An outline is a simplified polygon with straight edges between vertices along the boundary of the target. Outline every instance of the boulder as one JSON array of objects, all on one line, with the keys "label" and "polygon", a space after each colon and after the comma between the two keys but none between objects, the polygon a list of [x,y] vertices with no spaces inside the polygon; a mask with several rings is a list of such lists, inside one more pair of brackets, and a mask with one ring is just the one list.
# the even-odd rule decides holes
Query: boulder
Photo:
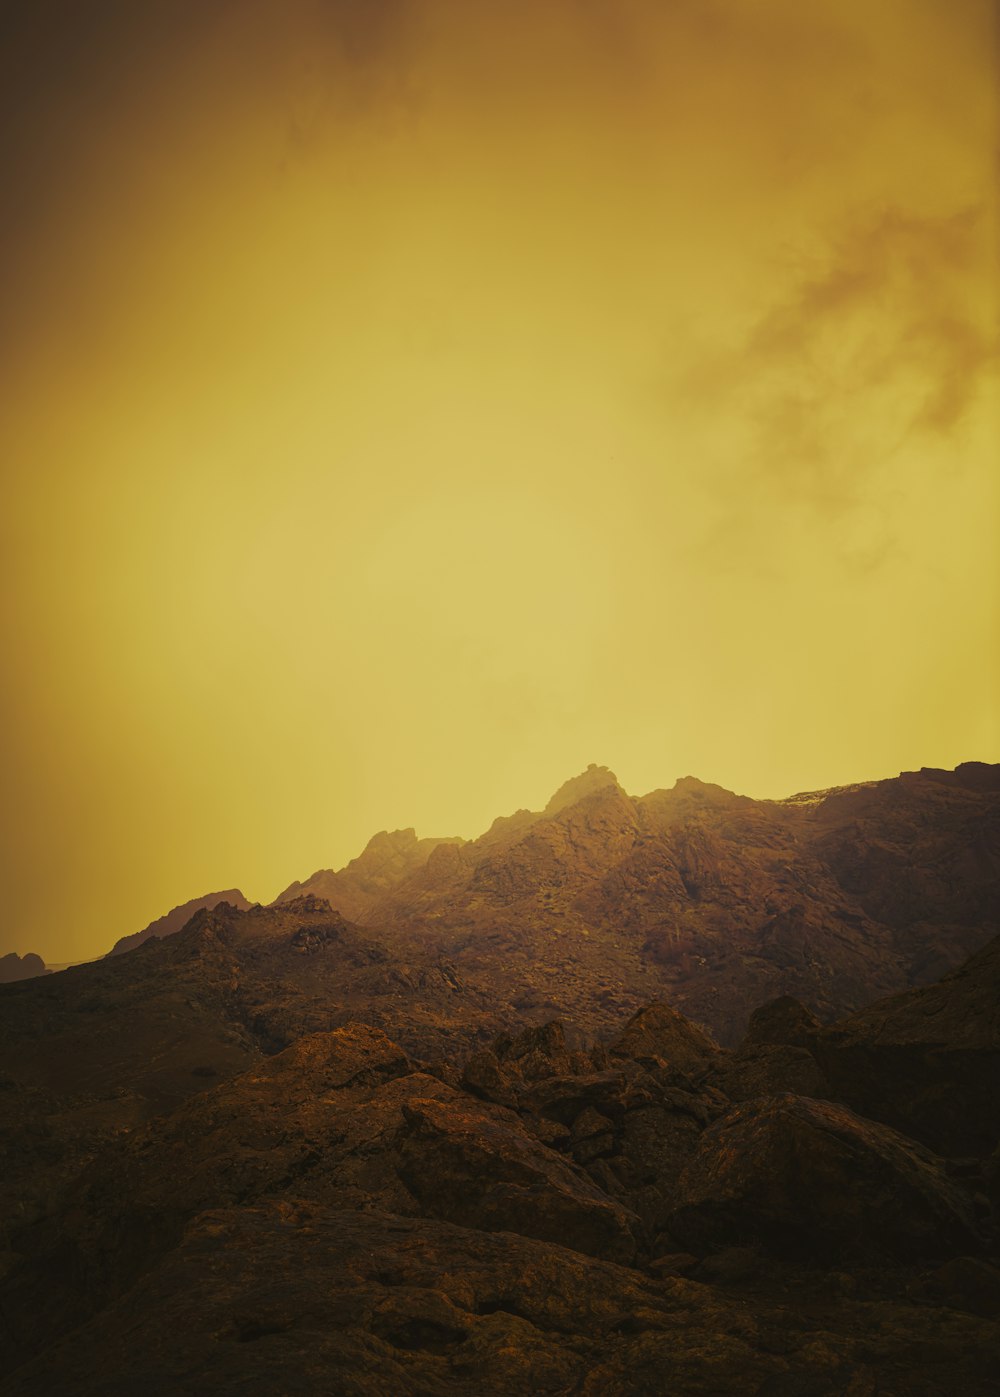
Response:
[{"label": "boulder", "polygon": [[814,1014],[792,996],[785,995],[771,1001],[756,1009],[750,1016],[746,1033],[741,1046],[744,1050],[769,1045],[785,1045],[808,1049],[814,1042],[821,1026]]},{"label": "boulder", "polygon": [[668,1223],[672,1234],[691,1250],[760,1245],[776,1256],[823,1263],[890,1259],[904,1262],[945,1257],[979,1248],[970,1201],[948,1177],[941,1161],[924,1148],[887,1127],[865,1120],[842,1106],[787,1094],[751,1102],[729,1113],[702,1134],[697,1150],[678,1182],[677,1205]]},{"label": "boulder", "polygon": [[613,1057],[627,1058],[653,1066],[671,1068],[684,1075],[695,1077],[704,1072],[719,1054],[718,1046],[705,1031],[666,1004],[655,1003],[641,1009],[633,1015],[620,1035],[612,1041],[609,1051]]}]

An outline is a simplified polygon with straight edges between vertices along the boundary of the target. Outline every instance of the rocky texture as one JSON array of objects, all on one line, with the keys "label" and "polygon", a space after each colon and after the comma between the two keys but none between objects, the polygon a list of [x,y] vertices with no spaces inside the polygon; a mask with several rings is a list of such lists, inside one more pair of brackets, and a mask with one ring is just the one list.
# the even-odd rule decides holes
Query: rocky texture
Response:
[{"label": "rocky texture", "polygon": [[737,1052],[718,1061],[712,1079],[734,1099],[784,1090],[842,1100],[863,1114],[885,1122],[940,1152],[984,1158],[1000,1145],[1000,1017],[1000,938],[994,938],[967,962],[935,984],[889,997],[835,1024],[824,1026],[801,1004],[786,996],[756,1010]]},{"label": "rocky texture", "polygon": [[[107,1140],[97,1157],[55,1191],[41,1215],[13,1226],[0,1270],[0,1347],[10,1371],[4,1394],[246,1391],[639,1394],[671,1390],[710,1394],[936,1394],[990,1392],[1000,1348],[995,1318],[1000,1284],[990,1220],[973,1195],[980,1181],[966,1160],[947,1160],[842,1106],[785,1093],[734,1107],[719,1083],[741,1055],[727,1053],[666,1005],[641,1010],[603,1047],[556,1022],[499,1037],[456,1066],[423,1064],[378,1029],[358,1023],[307,1035],[271,1056],[260,1046],[248,1069]],[[748,1054],[786,1049],[772,1038],[825,1034],[799,1006],[781,1005],[755,1017]],[[292,936],[310,955],[332,929],[329,910],[308,903]],[[355,955],[361,950],[347,924],[337,930]]]},{"label": "rocky texture", "polygon": [[614,773],[607,767],[591,763],[583,773],[566,781],[552,796],[546,805],[543,815],[549,817],[555,816],[590,796],[613,790],[625,795]]},{"label": "rocky texture", "polygon": [[948,1177],[943,1162],[917,1144],[836,1104],[786,1094],[752,1101],[730,1113],[704,1131],[695,1154],[678,1181],[670,1229],[687,1247],[761,1245],[779,1255],[838,1263],[889,1258],[905,1262],[977,1251],[981,1245],[969,1197]]},{"label": "rocky texture", "polygon": [[541,812],[522,811],[498,820],[476,841],[418,840],[412,830],[376,836],[362,855],[338,873],[324,872],[282,894],[286,899],[301,886],[319,892],[344,914],[372,928],[394,950],[432,949],[530,1023],[561,1015],[597,1036],[653,998],[662,998],[730,1045],[739,1041],[753,1008],[780,995],[795,995],[827,1022],[883,996],[938,977],[984,944],[1000,920],[1000,768],[969,762],[952,772],[931,770],[781,801],[754,801],[689,777],[639,799],[627,795],[607,767],[592,767],[560,788]]},{"label": "rocky texture", "polygon": [[659,1280],[561,1248],[508,1233],[485,1234],[436,1221],[330,1210],[292,1201],[274,1201],[251,1208],[205,1212],[190,1226],[182,1242],[105,1312],[15,1374],[3,1389],[6,1397],[44,1397],[57,1390],[80,1397],[264,1392],[389,1397],[411,1393],[498,1397],[531,1392],[596,1397],[667,1393],[730,1397],[874,1397],[878,1393],[917,1397],[959,1392],[976,1397],[994,1393],[995,1335],[988,1320],[946,1309],[929,1334],[925,1309],[895,1299],[838,1297],[822,1276],[798,1276],[796,1306],[785,1291],[757,1301],[680,1278]]},{"label": "rocky texture", "polygon": [[672,1068],[678,1073],[697,1077],[718,1057],[718,1047],[706,1033],[667,1004],[657,1003],[644,1008],[632,1017],[621,1034],[611,1042],[610,1051],[612,1056],[629,1058],[641,1063]]},{"label": "rocky texture", "polygon": [[741,1046],[742,1051],[746,1052],[776,1047],[792,1047],[808,1050],[813,1047],[821,1026],[816,1016],[796,999],[786,995],[761,1006],[752,1013]]},{"label": "rocky texture", "polygon": [[304,895],[320,896],[351,920],[360,921],[377,906],[385,894],[424,867],[435,850],[443,846],[459,846],[465,842],[459,838],[418,838],[413,828],[390,832],[382,831],[373,836],[362,853],[341,870],[320,869],[303,882],[294,882],[275,899],[275,904],[286,903]]},{"label": "rocky texture", "polygon": [[384,1034],[367,1026],[353,1025],[332,1032],[310,1035],[246,1073],[192,1098],[165,1119],[120,1137],[66,1192],[53,1219],[29,1228],[31,1260],[19,1270],[3,1306],[17,1346],[39,1344],[55,1324],[83,1317],[130,1282],[176,1242],[187,1222],[207,1207],[242,1205],[286,1192],[318,1204],[449,1220],[487,1232],[513,1231],[614,1260],[630,1262],[636,1254],[635,1214],[599,1189],[577,1164],[544,1146],[513,1111],[480,1101],[424,1072]]},{"label": "rocky texture", "polygon": [[816,1036],[812,1049],[830,1082],[832,1091],[864,1112],[887,1121],[937,1149],[969,1155],[987,1155],[1000,1141],[1000,940],[996,937],[974,957],[939,983],[884,1000]]},{"label": "rocky texture", "polygon": [[[562,1025],[555,1023],[508,1038],[474,1054],[465,1064],[461,1084],[476,1096],[517,1109],[528,1128],[540,1141],[572,1158],[608,1196],[621,1200],[639,1219],[639,1241],[649,1254],[663,1251],[662,1232],[672,1204],[674,1181],[695,1149],[702,1127],[726,1108],[727,1099],[705,1083],[707,1063],[686,1064],[701,1085],[661,1056],[651,1056],[642,1028],[644,1020],[663,1026],[665,1006],[655,1005],[635,1016],[610,1050],[598,1045],[587,1051],[569,1049]],[[698,1031],[673,1015],[667,1030],[674,1041],[705,1043],[711,1064],[720,1052]]]},{"label": "rocky texture", "polygon": [[34,953],[26,953],[24,957],[12,952],[0,957],[0,984],[10,983],[43,975],[46,971],[46,966],[42,958]]},{"label": "rocky texture", "polygon": [[827,1098],[832,1094],[830,1085],[817,1059],[815,1051],[821,1027],[815,1016],[797,1000],[789,996],[782,996],[752,1013],[746,1033],[736,1052],[715,1063],[713,1079],[725,1094],[735,1101],[745,1101],[756,1097],[791,1092],[802,1096]]},{"label": "rocky texture", "polygon": [[[517,812],[472,844],[389,840],[363,873],[366,929],[309,894],[270,908],[200,910],[182,930],[119,956],[0,990],[0,1381],[3,1393],[247,1392],[652,1394],[667,1391],[758,1397],[930,1397],[993,1393],[1000,1360],[997,1248],[1000,1154],[995,1112],[1000,952],[993,942],[936,985],[907,990],[831,1024],[833,1009],[983,940],[995,905],[995,771],[975,766],[766,805],[691,781],[634,802],[605,769],[593,768],[560,790],[544,813]],[[920,917],[908,897],[906,859],[919,860]],[[553,1021],[545,1006],[575,1006],[580,1015]],[[705,1006],[694,1023],[677,1002]]]},{"label": "rocky texture", "polygon": [[247,900],[239,889],[230,889],[190,900],[174,908],[169,912],[153,921],[140,931],[120,938],[107,955],[114,956],[132,950],[151,938],[160,938],[172,935],[184,928],[198,911],[211,910],[223,903],[240,910],[249,910],[252,904]]},{"label": "rocky texture", "polygon": [[459,979],[451,967],[425,952],[392,959],[385,947],[315,899],[303,898],[279,908],[241,912],[225,904],[197,913],[185,930],[164,939],[154,937],[131,953],[4,988],[0,998],[0,1136],[7,1150],[6,1167],[0,1174],[0,1218],[6,1224],[44,1209],[49,1193],[122,1131],[130,1131],[307,1034],[336,1027],[360,1016],[376,1027],[390,1024],[408,1049],[432,1058],[488,1039],[508,1022],[483,993]]}]

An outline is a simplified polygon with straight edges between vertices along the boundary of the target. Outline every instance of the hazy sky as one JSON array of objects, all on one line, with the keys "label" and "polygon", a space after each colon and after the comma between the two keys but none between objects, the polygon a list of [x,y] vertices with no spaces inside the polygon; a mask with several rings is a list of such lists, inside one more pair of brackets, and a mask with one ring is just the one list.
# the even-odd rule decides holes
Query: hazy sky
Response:
[{"label": "hazy sky", "polygon": [[519,805],[541,806],[558,783],[592,761],[608,763],[635,794],[691,773],[759,797],[1000,755],[998,396],[997,8],[984,0],[212,0],[27,0],[3,4],[0,267],[3,877],[0,947],[62,960],[97,953],[181,900],[228,885],[267,901],[292,879],[347,860],[381,827],[473,835]]}]

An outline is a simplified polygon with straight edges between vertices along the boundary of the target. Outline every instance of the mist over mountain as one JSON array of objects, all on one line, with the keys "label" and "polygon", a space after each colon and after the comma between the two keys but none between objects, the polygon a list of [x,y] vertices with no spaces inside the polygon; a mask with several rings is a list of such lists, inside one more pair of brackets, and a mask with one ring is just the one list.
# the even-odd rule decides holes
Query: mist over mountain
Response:
[{"label": "mist over mountain", "polygon": [[569,1013],[594,1032],[660,991],[728,1044],[738,1039],[754,1006],[782,992],[798,995],[826,1019],[860,1007],[877,996],[936,978],[975,950],[995,931],[1000,915],[1000,768],[968,762],[952,772],[927,769],[880,781],[771,801],[753,800],[689,777],[637,799],[626,794],[609,768],[593,765],[561,786],[543,810],[500,817],[476,840],[418,838],[412,829],[378,833],[359,857],[337,872],[323,869],[279,895],[278,904],[303,893],[324,897],[340,913],[401,945],[445,956],[524,1016]]},{"label": "mist over mountain", "polygon": [[0,4],[0,657],[0,919],[0,1326],[0,1397],[998,1397],[1000,1368],[1000,764],[999,421],[997,0],[14,0]]},{"label": "mist over mountain", "polygon": [[378,834],[344,870],[318,872],[264,908],[235,891],[191,900],[97,961],[0,989],[0,1352],[0,1393],[14,1395],[268,1391],[474,1394],[699,1392],[763,1397],[991,1394],[1000,1355],[1000,1117],[999,768],[970,763],[768,803],[689,778],[637,799],[597,765],[563,784],[543,810],[498,818],[478,840],[419,839],[413,829]]}]

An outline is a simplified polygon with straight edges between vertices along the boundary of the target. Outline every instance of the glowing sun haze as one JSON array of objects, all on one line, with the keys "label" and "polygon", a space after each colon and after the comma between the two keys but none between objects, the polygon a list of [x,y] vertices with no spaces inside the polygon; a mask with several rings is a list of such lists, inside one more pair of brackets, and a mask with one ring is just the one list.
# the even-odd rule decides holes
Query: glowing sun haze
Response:
[{"label": "glowing sun haze", "polygon": [[477,834],[499,813],[533,805],[590,761],[607,762],[636,794],[692,773],[758,797],[1000,755],[996,328],[998,315],[995,6],[977,0],[244,0],[42,1],[5,8],[2,323],[4,874],[2,947],[64,960],[98,953],[179,901],[228,885],[267,901],[292,879],[350,859],[376,829],[414,824],[421,834]]}]

